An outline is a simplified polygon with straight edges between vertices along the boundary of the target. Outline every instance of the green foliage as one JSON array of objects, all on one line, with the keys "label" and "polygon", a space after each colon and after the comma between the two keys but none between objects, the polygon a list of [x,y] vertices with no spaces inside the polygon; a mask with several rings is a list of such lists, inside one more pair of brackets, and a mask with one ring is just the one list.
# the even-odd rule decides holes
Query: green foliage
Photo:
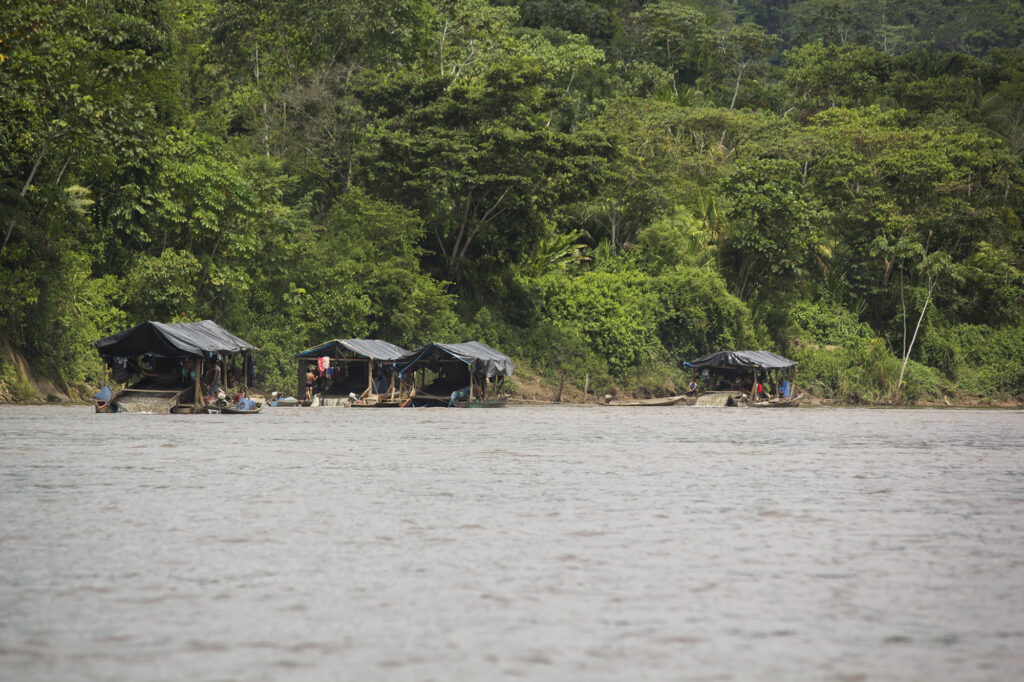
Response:
[{"label": "green foliage", "polygon": [[741,299],[753,296],[764,299],[778,292],[791,290],[797,282],[804,280],[815,264],[812,258],[820,249],[823,238],[821,227],[828,214],[815,196],[804,189],[801,165],[796,161],[765,158],[742,162],[737,165],[721,185],[720,193],[729,197],[726,219],[729,228],[723,258],[735,272],[734,291]]},{"label": "green foliage", "polygon": [[804,117],[832,107],[854,107],[871,105],[883,94],[882,85],[888,78],[888,71],[892,68],[888,58],[883,54],[869,47],[854,45],[824,45],[819,41],[798,47],[786,53],[787,68],[784,74],[792,104]]},{"label": "green foliage", "polygon": [[799,362],[798,384],[809,386],[825,398],[852,403],[891,402],[897,397],[896,386],[900,370],[900,362],[888,349],[880,338],[856,343],[848,347],[824,348],[807,348],[794,353],[794,359]]},{"label": "green foliage", "polygon": [[539,281],[543,289],[544,313],[559,330],[579,334],[599,357],[605,358],[612,375],[621,376],[629,370],[665,358],[665,351],[656,335],[652,311],[655,307],[649,294],[644,293],[647,278],[638,273],[591,272],[576,278],[549,276]]},{"label": "green foliage", "polygon": [[582,208],[582,223],[593,236],[607,236],[615,252],[628,244],[642,227],[680,201],[685,189],[681,164],[686,137],[679,108],[673,104],[634,99],[620,99],[608,103],[606,111],[592,123],[593,133],[608,140],[616,151],[614,162],[602,167],[596,179],[600,182],[592,198]]},{"label": "green foliage", "polygon": [[[927,400],[957,388],[990,396],[1021,394],[1020,332],[1024,318],[1024,76],[1022,3],[853,0],[630,2],[595,0],[313,0],[296,4],[255,0],[102,0],[86,3],[25,0],[0,6],[0,338],[62,385],[94,380],[99,367],[89,341],[143,319],[213,319],[260,346],[257,380],[277,390],[293,391],[294,352],[330,337],[372,336],[410,347],[428,341],[479,338],[508,352],[550,382],[589,376],[595,390],[662,391],[680,381],[680,361],[717,349],[774,345],[802,360],[800,376],[829,396],[851,401]],[[902,353],[924,311],[902,386],[897,386]]]},{"label": "green foliage", "polygon": [[647,287],[652,296],[653,312],[658,338],[679,366],[684,362],[721,349],[734,349],[749,348],[753,342],[753,326],[749,310],[741,301],[729,293],[724,279],[716,272],[701,268],[680,267],[650,279]]},{"label": "green foliage", "polygon": [[643,228],[637,236],[638,248],[641,260],[653,272],[672,269],[679,265],[710,269],[714,267],[717,253],[717,245],[714,240],[714,236],[706,222],[698,219],[686,207],[677,207],[674,213]]},{"label": "green foliage", "polygon": [[98,384],[102,376],[97,358],[90,342],[122,329],[127,317],[114,305],[120,293],[114,277],[92,277],[87,255],[72,252],[69,247],[50,260],[51,268],[40,281],[38,298],[32,316],[25,329],[25,348],[34,357],[38,358],[35,367],[41,375],[57,379],[66,389],[79,382]]},{"label": "green foliage", "polygon": [[552,108],[557,106],[559,95],[550,89],[550,76],[534,58],[525,57],[495,66],[476,79],[453,82],[442,79],[379,81],[364,95],[369,107],[382,107],[382,120],[373,133],[373,156],[367,159],[367,181],[378,195],[416,210],[424,219],[437,260],[434,271],[443,277],[482,285],[480,276],[499,272],[506,264],[521,261],[544,234],[545,217],[570,194],[576,197],[589,181],[582,173],[595,162],[592,154],[601,142],[562,132],[549,125]]},{"label": "green foliage", "polygon": [[156,257],[140,253],[124,281],[124,306],[134,320],[141,321],[149,319],[172,322],[191,321],[192,311],[196,310],[196,284],[203,267],[193,254],[187,251],[168,248]]},{"label": "green foliage", "polygon": [[0,397],[11,402],[25,402],[40,399],[29,382],[14,366],[6,357],[0,355]]},{"label": "green foliage", "polygon": [[793,305],[789,310],[790,321],[797,327],[792,334],[810,344],[822,346],[854,346],[872,339],[874,335],[869,325],[861,321],[853,314],[838,304],[823,300],[815,302],[803,300]]},{"label": "green foliage", "polygon": [[307,313],[311,332],[318,331],[323,338],[356,338],[367,334],[412,347],[445,336],[455,324],[452,299],[445,293],[444,284],[419,271],[420,248],[416,246],[423,233],[422,224],[414,213],[372,198],[356,189],[341,198],[328,216],[324,238],[305,256],[313,267],[307,300],[303,304]]},{"label": "green foliage", "polygon": [[933,401],[944,397],[951,387],[948,379],[940,370],[912,360],[907,365],[903,380],[903,396],[907,402],[911,404],[921,401]]},{"label": "green foliage", "polygon": [[958,388],[966,392],[986,396],[1024,395],[1024,325],[996,328],[986,325],[956,325],[948,328],[932,330],[922,341],[922,356],[927,363],[939,368],[956,381]]}]

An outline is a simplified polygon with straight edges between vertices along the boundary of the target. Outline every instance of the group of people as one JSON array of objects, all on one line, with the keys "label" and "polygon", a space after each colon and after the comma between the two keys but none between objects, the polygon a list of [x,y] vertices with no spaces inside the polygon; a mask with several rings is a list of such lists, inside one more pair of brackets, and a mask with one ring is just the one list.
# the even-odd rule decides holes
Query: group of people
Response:
[{"label": "group of people", "polygon": [[763,375],[758,375],[756,379],[752,376],[742,374],[738,374],[733,377],[731,389],[746,394],[753,394],[755,400],[762,399],[771,399],[773,394],[767,385]]},{"label": "group of people", "polygon": [[[214,354],[209,361],[209,366],[204,367],[207,363],[198,359],[190,358],[183,361],[182,375],[187,374],[189,380],[195,380],[197,366],[201,374],[200,384],[204,397],[209,404],[225,397],[221,384],[224,371],[222,367],[222,361],[220,355]],[[240,383],[239,371],[233,366],[228,368],[227,373],[228,380],[225,387],[238,387]]]},{"label": "group of people", "polygon": [[[773,391],[764,374],[760,374],[755,378],[752,373],[738,372],[731,375],[710,375],[710,384],[704,387],[716,390],[729,390],[749,395],[753,392],[755,400],[764,400],[773,398],[778,391]],[[696,395],[701,392],[702,388],[695,377],[688,383],[687,392],[692,395]],[[707,384],[709,377],[705,375],[704,383]]]},{"label": "group of people", "polygon": [[331,365],[331,360],[329,356],[324,356],[317,359],[316,363],[307,365],[305,376],[305,400],[312,400],[315,393],[320,393],[325,386],[327,381],[337,381],[345,378],[341,366]]}]

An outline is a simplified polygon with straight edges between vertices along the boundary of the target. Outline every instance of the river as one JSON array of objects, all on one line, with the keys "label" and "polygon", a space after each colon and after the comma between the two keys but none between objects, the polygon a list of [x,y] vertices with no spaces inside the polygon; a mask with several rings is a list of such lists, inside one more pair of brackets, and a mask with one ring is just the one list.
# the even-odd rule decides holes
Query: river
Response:
[{"label": "river", "polygon": [[1024,680],[1024,412],[1007,410],[514,407],[501,410],[269,408],[248,416],[95,415],[89,407],[0,407],[0,680],[675,680]]}]

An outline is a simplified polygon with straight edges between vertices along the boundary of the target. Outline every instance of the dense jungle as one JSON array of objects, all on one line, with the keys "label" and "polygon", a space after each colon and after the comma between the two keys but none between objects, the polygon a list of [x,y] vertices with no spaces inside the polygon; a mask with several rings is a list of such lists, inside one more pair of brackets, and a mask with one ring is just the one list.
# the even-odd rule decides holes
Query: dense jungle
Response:
[{"label": "dense jungle", "polygon": [[1024,3],[1015,1],[877,0],[491,0],[6,0],[0,9],[0,387],[5,400],[46,399],[26,377],[43,377],[61,393],[80,397],[104,382],[92,341],[142,321],[213,320],[256,345],[257,385],[292,391],[295,353],[330,338],[379,338],[409,348],[431,341],[482,340],[514,357],[520,394],[577,395],[586,381],[592,392],[652,396],[678,391],[691,377],[683,362],[719,349],[767,349],[799,360],[799,386],[828,401],[860,403],[1011,402],[1024,396]]}]

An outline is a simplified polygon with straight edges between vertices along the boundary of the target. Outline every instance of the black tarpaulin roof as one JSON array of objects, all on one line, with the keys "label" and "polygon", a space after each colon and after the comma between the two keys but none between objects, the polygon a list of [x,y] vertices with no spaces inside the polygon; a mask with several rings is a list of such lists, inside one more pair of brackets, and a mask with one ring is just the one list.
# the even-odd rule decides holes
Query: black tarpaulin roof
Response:
[{"label": "black tarpaulin roof", "polygon": [[444,359],[457,359],[467,365],[472,373],[488,377],[503,376],[511,376],[514,371],[514,365],[508,356],[480,342],[472,341],[462,343],[450,344],[432,343],[410,352],[397,360],[403,374],[424,367],[435,370]]},{"label": "black tarpaulin roof", "polygon": [[149,353],[156,356],[173,357],[203,355],[207,353],[236,353],[255,350],[253,345],[230,333],[209,319],[198,322],[173,324],[148,321],[105,338],[94,342],[101,355],[129,357]]},{"label": "black tarpaulin roof", "polygon": [[373,339],[334,339],[304,351],[294,356],[296,358],[311,358],[349,351],[370,359],[386,361],[394,361],[409,353],[407,350],[384,341]]},{"label": "black tarpaulin roof", "polygon": [[718,368],[782,369],[788,369],[796,366],[796,362],[771,352],[765,351],[719,351],[684,364],[695,369]]}]

